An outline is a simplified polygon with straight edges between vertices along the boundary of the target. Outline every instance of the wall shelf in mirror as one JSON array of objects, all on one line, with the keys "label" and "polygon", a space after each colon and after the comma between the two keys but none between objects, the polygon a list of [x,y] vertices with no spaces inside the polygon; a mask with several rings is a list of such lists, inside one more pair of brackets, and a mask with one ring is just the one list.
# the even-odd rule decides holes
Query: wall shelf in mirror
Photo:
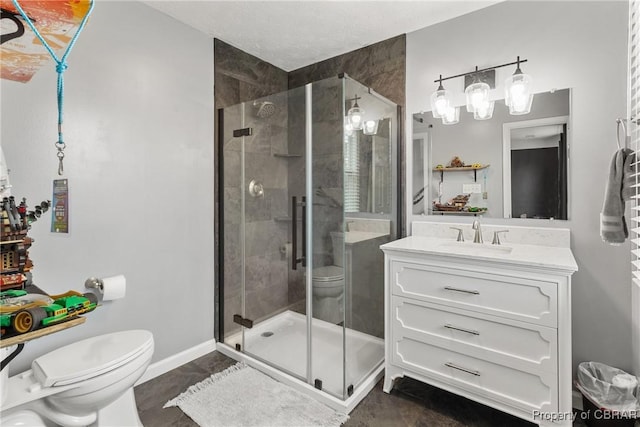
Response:
[{"label": "wall shelf in mirror", "polygon": [[488,167],[491,165],[487,164],[486,165],[478,166],[451,167],[440,167],[442,168],[434,167],[433,170],[435,172],[440,172],[440,182],[443,182],[444,178],[444,172],[453,172],[474,171],[474,182],[477,182],[477,171]]},{"label": "wall shelf in mirror", "polygon": [[480,211],[476,212],[462,211],[449,211],[431,210],[430,213],[432,215],[440,215],[444,216],[449,215],[473,216],[481,216],[485,214],[487,214],[487,210]]},{"label": "wall shelf in mirror", "polygon": [[286,158],[297,158],[302,157],[302,154],[288,153],[273,153],[271,154],[275,157]]}]

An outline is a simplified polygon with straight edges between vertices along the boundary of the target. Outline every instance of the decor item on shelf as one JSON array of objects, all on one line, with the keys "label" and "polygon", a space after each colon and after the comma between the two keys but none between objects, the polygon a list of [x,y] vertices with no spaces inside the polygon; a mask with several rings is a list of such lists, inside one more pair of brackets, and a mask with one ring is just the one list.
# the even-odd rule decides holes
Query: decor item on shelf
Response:
[{"label": "decor item on shelf", "polygon": [[520,67],[521,63],[527,62],[527,58],[521,61],[518,55],[517,61],[500,65],[480,69],[476,66],[474,71],[443,78],[441,74],[434,82],[439,84],[438,88],[431,96],[430,100],[433,118],[442,118],[443,125],[459,123],[459,108],[453,105],[451,92],[444,89],[442,81],[460,77],[465,77],[465,85],[466,107],[468,112],[473,114],[475,120],[486,120],[492,118],[495,102],[491,100],[490,91],[495,88],[495,69],[513,65],[517,66],[515,73],[505,81],[505,101],[511,115],[529,114],[531,108],[533,97],[531,89],[531,77],[527,74],[522,73]]},{"label": "decor item on shelf", "polygon": [[0,213],[2,231],[0,239],[0,250],[2,261],[2,273],[0,277],[0,287],[2,291],[10,289],[23,289],[30,281],[30,274],[33,264],[29,256],[29,249],[33,241],[27,234],[31,224],[50,208],[51,201],[43,201],[32,210],[28,211],[25,197],[19,204],[16,204],[14,196],[3,198]]},{"label": "decor item on shelf", "polygon": [[449,167],[464,167],[466,166],[462,160],[457,156],[455,156],[450,162],[448,166]]},{"label": "decor item on shelf", "polygon": [[10,335],[22,334],[63,322],[94,310],[98,304],[98,300],[94,293],[88,292],[84,294],[71,290],[63,294],[50,296],[41,294],[30,294],[23,290],[9,290],[0,292],[0,335],[3,339]]}]

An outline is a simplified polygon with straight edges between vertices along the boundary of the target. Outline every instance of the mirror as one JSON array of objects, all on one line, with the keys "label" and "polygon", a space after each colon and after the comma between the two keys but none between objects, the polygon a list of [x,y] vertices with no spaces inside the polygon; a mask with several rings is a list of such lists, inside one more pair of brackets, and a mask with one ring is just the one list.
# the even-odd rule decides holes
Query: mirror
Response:
[{"label": "mirror", "polygon": [[459,124],[443,125],[441,119],[434,119],[430,111],[413,114],[413,215],[480,215],[491,218],[568,219],[569,204],[568,185],[568,168],[570,105],[570,88],[535,94],[531,113],[524,115],[510,115],[503,100],[496,100],[493,117],[488,120],[476,120],[462,106]]}]

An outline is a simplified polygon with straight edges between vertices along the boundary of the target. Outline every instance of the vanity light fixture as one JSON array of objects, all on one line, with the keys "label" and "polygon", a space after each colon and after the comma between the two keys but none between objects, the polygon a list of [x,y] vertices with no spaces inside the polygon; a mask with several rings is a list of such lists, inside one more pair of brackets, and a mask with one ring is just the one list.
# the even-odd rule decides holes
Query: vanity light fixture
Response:
[{"label": "vanity light fixture", "polygon": [[363,116],[365,112],[362,108],[359,107],[357,100],[361,98],[355,95],[354,99],[354,103],[352,107],[348,110],[347,117],[349,122],[354,130],[361,130],[363,126]]},{"label": "vanity light fixture", "polygon": [[434,118],[442,118],[447,112],[452,103],[451,98],[450,92],[444,89],[442,82],[442,75],[440,75],[440,79],[435,81],[438,82],[439,80],[439,85],[436,91],[432,94],[430,99],[431,103],[432,114]]},{"label": "vanity light fixture", "polygon": [[531,89],[531,77],[521,71],[520,64],[528,61],[527,59],[521,60],[518,55],[517,61],[481,69],[477,67],[474,71],[443,78],[441,74],[434,82],[439,83],[439,87],[431,96],[431,102],[432,114],[434,118],[441,118],[444,124],[454,124],[459,122],[459,107],[453,107],[451,93],[443,88],[442,81],[465,76],[465,84],[466,106],[468,112],[473,113],[475,120],[486,120],[492,117],[496,101],[490,101],[490,90],[495,87],[495,69],[516,64],[516,71],[505,83],[505,102],[509,109],[510,114],[515,115],[528,114],[531,109],[533,95]]},{"label": "vanity light fixture", "polygon": [[524,74],[520,68],[520,63],[527,60],[521,61],[519,55],[516,62],[517,66],[516,70],[513,75],[506,79],[505,84],[505,102],[508,107],[511,115],[521,115],[530,113],[533,97],[531,87],[531,78],[528,74]]}]

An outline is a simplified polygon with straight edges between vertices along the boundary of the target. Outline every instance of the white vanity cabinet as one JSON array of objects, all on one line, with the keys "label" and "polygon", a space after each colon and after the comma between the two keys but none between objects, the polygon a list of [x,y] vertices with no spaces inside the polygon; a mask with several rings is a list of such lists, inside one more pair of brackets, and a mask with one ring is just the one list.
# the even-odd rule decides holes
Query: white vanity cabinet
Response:
[{"label": "white vanity cabinet", "polygon": [[[571,325],[571,274],[577,269],[569,248],[550,248],[537,251],[522,245],[509,254],[494,253],[474,255],[469,253],[469,243],[459,247],[466,249],[462,255],[440,243],[443,239],[424,239],[410,237],[381,246],[385,254],[385,310],[385,371],[384,392],[390,392],[395,378],[408,376],[542,425],[571,425],[572,400]],[[535,254],[549,252],[541,258]]]}]

